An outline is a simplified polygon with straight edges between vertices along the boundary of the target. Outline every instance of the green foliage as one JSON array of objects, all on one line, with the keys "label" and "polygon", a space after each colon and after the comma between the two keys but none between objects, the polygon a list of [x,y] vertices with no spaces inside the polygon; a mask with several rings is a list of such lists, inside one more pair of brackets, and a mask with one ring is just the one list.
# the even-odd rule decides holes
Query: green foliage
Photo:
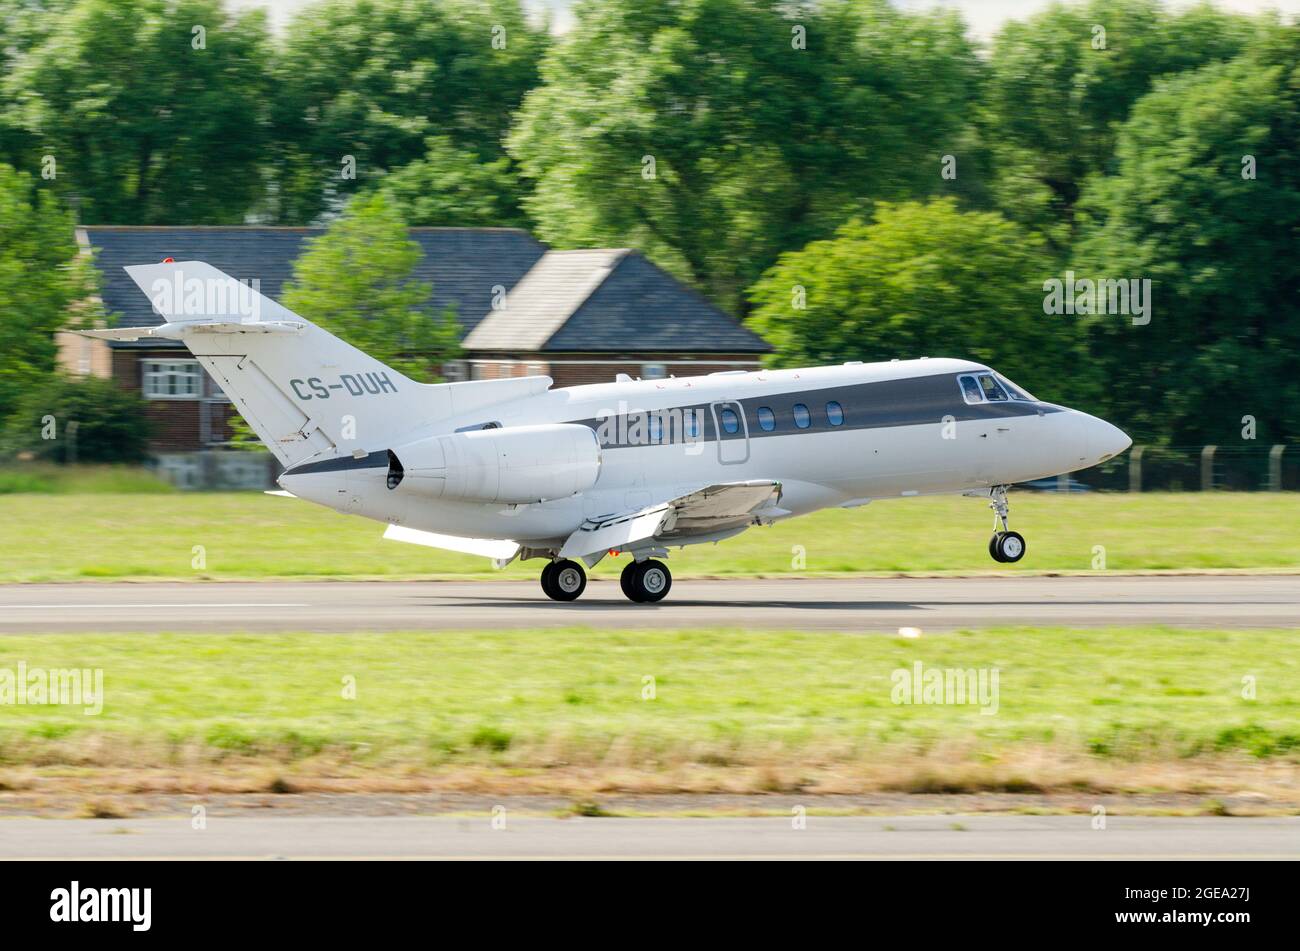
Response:
[{"label": "green foliage", "polygon": [[1040,238],[993,212],[962,212],[951,198],[924,203],[879,204],[873,221],[849,221],[833,237],[784,256],[753,288],[752,325],[778,348],[772,362],[788,367],[853,360],[886,360],[897,357],[943,356],[988,361],[1023,385],[1060,399],[1065,369],[1075,368],[1078,327],[1044,315],[1042,284],[1052,268]]},{"label": "green foliage", "polygon": [[421,256],[419,245],[410,239],[402,215],[382,193],[356,197],[324,234],[313,240],[294,266],[294,278],[283,294],[284,305],[410,377],[422,382],[437,382],[441,366],[459,353],[459,327],[452,314],[432,315],[426,310],[432,287],[413,278],[413,271]]},{"label": "green foliage", "polygon": [[93,314],[85,300],[93,289],[93,271],[84,261],[79,260],[71,215],[48,188],[42,188],[27,175],[0,164],[0,420],[13,410],[20,396],[53,370],[56,355],[55,332]]},{"label": "green foliage", "polygon": [[[727,306],[742,308],[744,290],[781,253],[828,234],[862,202],[923,194],[940,187],[940,158],[960,142],[982,69],[955,16],[904,14],[882,0],[839,0],[799,10],[779,0],[610,0],[578,4],[576,27],[562,38],[542,64],[543,83],[525,97],[509,146],[536,190],[524,200],[544,240],[561,247],[633,245]],[[806,30],[806,49],[794,48],[799,29]]]},{"label": "green foliage", "polygon": [[[1300,347],[1300,262],[1294,252],[1300,217],[1300,27],[1278,32],[1241,59],[1170,78],[1139,102],[1118,136],[1115,176],[1096,181],[1083,202],[1089,214],[1074,267],[1081,275],[1152,280],[1152,322],[1139,327],[1122,317],[1086,317],[1092,359],[1105,369],[1108,382],[1105,411],[1125,423],[1138,440],[1190,444],[1239,440],[1243,414],[1256,417],[1260,442],[1283,442],[1300,437],[1300,381],[1294,366]],[[1255,158],[1257,178],[1243,177],[1245,155]]]},{"label": "green foliage", "polygon": [[426,142],[427,151],[425,156],[387,175],[380,186],[388,198],[400,208],[406,221],[413,226],[496,227],[527,227],[529,223],[519,207],[519,187],[509,159],[505,155],[487,163],[470,151],[460,148],[447,136],[432,136]]},{"label": "green foliage", "polygon": [[150,428],[143,399],[110,381],[93,377],[69,377],[53,375],[24,395],[7,421],[4,432],[6,448],[10,451],[57,463],[79,462],[94,463],[137,463],[146,460]]},{"label": "green foliage", "polygon": [[[537,64],[548,41],[545,28],[530,25],[518,0],[441,0],[435,3],[415,3],[404,0],[324,0],[302,10],[290,23],[277,67],[273,125],[276,144],[274,218],[284,223],[308,223],[353,191],[374,183],[382,173],[425,158],[427,138],[446,135],[464,157],[473,156],[490,165],[503,155],[501,141],[525,90],[536,82]],[[342,178],[344,157],[351,155],[356,163],[356,179]]]},{"label": "green foliage", "polygon": [[[10,122],[27,131],[41,154],[28,151],[21,166],[36,169],[45,153],[56,159],[58,189],[81,198],[81,219],[88,224],[239,223],[264,190],[260,167],[265,151],[263,112],[269,89],[266,65],[270,58],[264,15],[256,10],[237,17],[227,14],[220,0],[79,0],[29,54],[22,57],[3,84]],[[194,26],[204,27],[206,49],[195,49]]]},{"label": "green foliage", "polygon": [[1103,171],[1112,156],[1116,130],[1136,101],[1150,89],[1155,78],[1240,54],[1258,28],[1257,21],[1201,6],[1177,14],[1154,0],[1092,0],[1070,5],[1053,4],[1044,11],[1007,24],[993,41],[984,123],[985,140],[992,148],[996,201],[1010,215],[1041,230],[1062,248],[1070,241],[1073,210],[1087,176]]}]

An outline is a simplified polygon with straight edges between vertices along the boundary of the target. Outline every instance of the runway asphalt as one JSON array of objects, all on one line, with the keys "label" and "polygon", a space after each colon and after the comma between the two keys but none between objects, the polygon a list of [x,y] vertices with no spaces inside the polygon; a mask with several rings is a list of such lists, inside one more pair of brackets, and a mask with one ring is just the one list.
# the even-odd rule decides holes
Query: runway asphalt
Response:
[{"label": "runway asphalt", "polygon": [[652,606],[628,603],[613,580],[592,581],[581,600],[567,604],[548,601],[535,583],[510,581],[422,582],[98,583],[0,586],[0,634],[83,631],[328,632],[576,626],[673,628],[711,626],[832,630],[896,633],[901,626],[937,630],[996,625],[1050,625],[1095,626],[1151,624],[1230,628],[1300,626],[1300,577],[1283,575],[1169,576],[1099,575],[1082,577],[721,580],[678,580],[666,600]]},{"label": "runway asphalt", "polygon": [[794,818],[505,818],[505,828],[494,828],[490,818],[366,818],[210,817],[202,830],[193,829],[189,816],[174,819],[108,820],[0,819],[0,859],[185,858],[603,858],[962,859],[1075,858],[1096,860],[1237,858],[1300,859],[1300,818],[1109,817],[1103,829],[1095,829],[1093,816],[996,816],[806,817],[806,827],[796,830]]}]

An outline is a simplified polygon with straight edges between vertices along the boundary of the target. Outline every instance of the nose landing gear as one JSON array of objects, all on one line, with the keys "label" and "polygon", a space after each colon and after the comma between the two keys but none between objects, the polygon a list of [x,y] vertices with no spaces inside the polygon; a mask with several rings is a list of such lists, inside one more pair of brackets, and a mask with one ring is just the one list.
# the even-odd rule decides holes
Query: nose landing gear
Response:
[{"label": "nose landing gear", "polygon": [[1008,529],[1009,504],[1007,498],[1007,485],[994,486],[990,491],[990,508],[995,512],[994,531],[988,547],[990,556],[996,561],[1002,563],[1016,563],[1025,555],[1026,543],[1022,535]]}]

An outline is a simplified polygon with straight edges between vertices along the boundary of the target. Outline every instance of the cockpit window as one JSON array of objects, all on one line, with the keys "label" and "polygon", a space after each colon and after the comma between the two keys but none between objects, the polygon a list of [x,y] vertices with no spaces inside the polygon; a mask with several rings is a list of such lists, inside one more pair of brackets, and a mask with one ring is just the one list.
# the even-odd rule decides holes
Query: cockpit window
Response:
[{"label": "cockpit window", "polygon": [[1029,402],[1038,402],[1033,396],[1011,382],[1004,376],[998,373],[997,377],[1002,386],[1007,392],[1013,400]]},{"label": "cockpit window", "polygon": [[963,375],[958,378],[965,401],[969,404],[982,403],[984,399],[981,387],[973,375]]},{"label": "cockpit window", "polygon": [[984,395],[987,400],[991,402],[998,402],[1005,401],[1009,398],[1006,393],[992,374],[987,373],[979,375],[978,380]]}]

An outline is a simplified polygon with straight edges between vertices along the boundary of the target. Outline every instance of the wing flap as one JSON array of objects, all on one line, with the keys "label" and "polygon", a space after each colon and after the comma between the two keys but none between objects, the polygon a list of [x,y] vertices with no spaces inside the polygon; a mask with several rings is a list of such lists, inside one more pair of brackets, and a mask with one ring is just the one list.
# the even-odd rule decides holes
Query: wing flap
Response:
[{"label": "wing flap", "polygon": [[690,493],[644,508],[588,520],[568,537],[560,553],[565,558],[581,557],[611,550],[629,549],[656,540],[669,544],[680,542],[692,536],[734,529],[740,530],[762,520],[766,512],[777,518],[789,512],[775,507],[781,496],[781,483],[768,480],[709,485]]}]

